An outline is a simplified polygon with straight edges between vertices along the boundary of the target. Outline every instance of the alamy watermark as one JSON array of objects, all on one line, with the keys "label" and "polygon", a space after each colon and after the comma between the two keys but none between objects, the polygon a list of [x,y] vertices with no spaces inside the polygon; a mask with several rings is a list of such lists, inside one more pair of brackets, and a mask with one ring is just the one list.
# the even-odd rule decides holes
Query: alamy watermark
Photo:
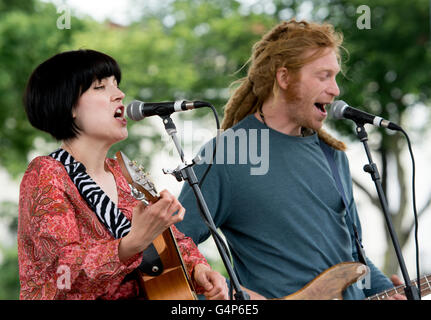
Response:
[{"label": "alamy watermark", "polygon": [[369,6],[365,5],[362,5],[357,8],[356,13],[361,15],[357,18],[356,23],[357,28],[361,30],[366,29],[371,29],[371,10]]},{"label": "alamy watermark", "polygon": [[[268,172],[269,166],[269,129],[245,129],[241,128],[236,130],[228,129],[221,135],[217,145],[217,152],[214,160],[216,164],[250,164],[250,175],[264,175]],[[207,163],[207,164],[213,162],[213,151],[215,140],[211,140],[212,143],[207,143],[204,148],[205,155],[200,162]]]},{"label": "alamy watermark", "polygon": [[69,7],[65,5],[62,5],[57,8],[57,14],[61,14],[60,15],[57,19],[56,24],[57,28],[61,30],[67,29],[71,29],[71,12],[70,7]]},{"label": "alamy watermark", "polygon": [[[200,164],[208,164],[213,163],[217,164],[240,165],[250,165],[250,175],[265,175],[269,169],[269,129],[244,129],[242,128],[234,130],[230,129],[221,132],[218,140],[215,158],[213,160],[213,153],[215,142],[214,136],[210,130],[205,128],[200,128],[194,129],[191,121],[184,121],[183,125],[182,134],[178,138],[186,155],[195,155],[202,150]],[[170,156],[179,156],[169,136],[162,135],[162,139],[164,143],[165,147],[164,151],[169,153]],[[205,140],[209,142],[204,144]]]},{"label": "alamy watermark", "polygon": [[57,274],[59,274],[56,284],[58,289],[63,290],[70,290],[71,288],[71,274],[70,267],[66,265],[60,265],[57,269]]},{"label": "alamy watermark", "polygon": [[359,277],[355,284],[358,289],[362,290],[367,289],[371,289],[371,278],[370,269],[369,267],[365,265],[361,265],[360,267],[359,265],[356,271],[359,274],[363,274],[363,275]]}]

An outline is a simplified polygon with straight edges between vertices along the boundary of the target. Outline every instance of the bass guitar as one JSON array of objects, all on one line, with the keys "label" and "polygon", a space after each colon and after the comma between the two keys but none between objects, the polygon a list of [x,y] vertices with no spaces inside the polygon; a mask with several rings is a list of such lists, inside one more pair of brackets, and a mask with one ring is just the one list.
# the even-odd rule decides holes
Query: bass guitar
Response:
[{"label": "bass guitar", "polygon": [[[280,298],[280,300],[341,300],[343,299],[342,295],[345,289],[356,282],[363,280],[368,272],[368,268],[364,264],[357,262],[342,262],[324,271],[301,289],[294,293],[284,297]],[[387,290],[375,295],[365,298],[368,300],[385,300],[396,294],[404,294],[405,285],[401,285]],[[420,289],[422,297],[431,293],[431,275],[420,277]],[[417,287],[417,279],[411,283]]]},{"label": "bass guitar", "polygon": [[[198,300],[192,283],[186,269],[176,241],[171,228],[168,228],[152,242],[159,256],[163,266],[163,271],[158,276],[151,276],[142,272],[138,269],[140,285],[145,292],[146,296],[149,300]],[[142,166],[138,166],[135,161],[131,161],[123,152],[119,151],[115,155],[123,174],[132,189],[132,194],[136,199],[154,203],[159,200],[159,195],[154,185],[149,176],[144,170]]]}]

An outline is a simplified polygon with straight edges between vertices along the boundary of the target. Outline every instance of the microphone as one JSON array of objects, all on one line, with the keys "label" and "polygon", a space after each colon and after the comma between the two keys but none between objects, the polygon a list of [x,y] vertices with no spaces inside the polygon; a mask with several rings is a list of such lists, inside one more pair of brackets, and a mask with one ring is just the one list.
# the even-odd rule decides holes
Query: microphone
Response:
[{"label": "microphone", "polygon": [[131,120],[139,121],[147,117],[155,115],[162,116],[166,116],[171,114],[175,112],[191,110],[192,109],[204,107],[210,105],[206,102],[200,101],[190,101],[180,100],[172,102],[144,102],[137,100],[133,100],[127,107],[126,111],[128,118],[133,119]]},{"label": "microphone", "polygon": [[401,131],[402,128],[396,124],[382,118],[357,109],[350,106],[345,102],[341,100],[337,100],[331,104],[330,113],[333,118],[338,119],[349,119],[361,124],[368,123],[376,126],[394,130]]}]

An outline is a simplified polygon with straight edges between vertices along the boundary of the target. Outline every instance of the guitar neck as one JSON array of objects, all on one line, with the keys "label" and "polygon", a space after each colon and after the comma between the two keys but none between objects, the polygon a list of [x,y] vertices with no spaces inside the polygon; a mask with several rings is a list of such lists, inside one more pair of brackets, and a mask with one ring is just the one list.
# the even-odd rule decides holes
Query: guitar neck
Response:
[{"label": "guitar neck", "polygon": [[[382,292],[373,296],[368,297],[367,299],[370,300],[385,300],[391,297],[396,294],[404,294],[404,291],[405,285],[401,285],[388,290]],[[422,297],[427,295],[431,293],[431,277],[429,274],[428,276],[424,276],[420,278],[420,287],[421,295]],[[412,285],[413,285],[417,287],[417,281],[412,281]]]}]

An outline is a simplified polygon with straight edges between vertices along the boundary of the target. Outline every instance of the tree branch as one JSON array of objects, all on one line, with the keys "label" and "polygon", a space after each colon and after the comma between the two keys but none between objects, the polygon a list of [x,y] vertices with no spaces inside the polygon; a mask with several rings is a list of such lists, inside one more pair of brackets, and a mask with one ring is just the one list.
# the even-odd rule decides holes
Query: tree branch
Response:
[{"label": "tree branch", "polygon": [[378,208],[380,208],[380,203],[379,199],[371,194],[360,182],[353,177],[352,176],[352,180],[355,186],[357,187],[365,193],[371,201],[372,204]]},{"label": "tree branch", "polygon": [[431,193],[428,197],[428,199],[424,206],[418,211],[418,216],[424,215],[423,214],[431,205]]},{"label": "tree branch", "polygon": [[[428,197],[428,199],[424,206],[419,210],[417,214],[418,218],[419,219],[427,210],[431,205],[431,193]],[[409,226],[407,230],[412,231],[414,227],[415,223],[414,219],[411,224]]]}]

